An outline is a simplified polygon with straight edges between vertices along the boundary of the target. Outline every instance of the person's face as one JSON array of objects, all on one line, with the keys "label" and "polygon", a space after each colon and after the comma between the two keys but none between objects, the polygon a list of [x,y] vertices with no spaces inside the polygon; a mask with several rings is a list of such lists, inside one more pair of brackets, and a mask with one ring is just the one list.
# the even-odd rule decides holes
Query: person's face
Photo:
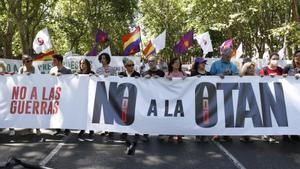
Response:
[{"label": "person's face", "polygon": [[272,55],[270,59],[270,65],[274,66],[278,66],[279,56],[275,55]]},{"label": "person's face", "polygon": [[149,60],[148,61],[148,62],[150,69],[156,68],[157,62],[155,59],[151,59]]},{"label": "person's face", "polygon": [[101,63],[103,64],[107,64],[107,60],[106,57],[102,56],[101,59]]},{"label": "person's face", "polygon": [[59,66],[59,61],[55,58],[53,58],[52,63],[53,66]]},{"label": "person's face", "polygon": [[128,61],[125,66],[126,70],[129,72],[133,72],[134,70],[134,63],[132,61]]},{"label": "person's face", "polygon": [[207,63],[203,62],[205,63],[199,63],[199,70],[205,70],[205,64]]},{"label": "person's face", "polygon": [[255,75],[255,67],[252,63],[247,69],[246,71],[246,75]]},{"label": "person's face", "polygon": [[226,61],[230,61],[231,57],[231,55],[232,53],[228,54],[224,54],[223,56],[223,59]]},{"label": "person's face", "polygon": [[173,69],[174,69],[178,70],[180,66],[180,61],[179,60],[175,60],[175,61],[172,65]]},{"label": "person's face", "polygon": [[294,59],[294,60],[296,67],[296,68],[300,68],[300,52],[299,52]]},{"label": "person's face", "polygon": [[27,67],[31,67],[32,65],[32,59],[27,59],[23,61],[24,65]]},{"label": "person's face", "polygon": [[86,61],[85,63],[82,59],[80,62],[80,69],[86,71],[88,67],[86,63]]},{"label": "person's face", "polygon": [[2,64],[0,64],[0,73],[3,72],[5,72],[5,66]]}]

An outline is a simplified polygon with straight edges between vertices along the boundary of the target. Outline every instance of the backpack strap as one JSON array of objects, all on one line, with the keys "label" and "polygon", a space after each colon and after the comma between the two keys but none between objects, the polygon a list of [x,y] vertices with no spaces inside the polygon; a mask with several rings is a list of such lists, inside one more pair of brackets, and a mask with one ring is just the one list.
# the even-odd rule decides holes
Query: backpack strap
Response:
[{"label": "backpack strap", "polygon": [[268,67],[264,67],[263,69],[264,73],[264,75],[268,75],[269,74],[267,68]]}]

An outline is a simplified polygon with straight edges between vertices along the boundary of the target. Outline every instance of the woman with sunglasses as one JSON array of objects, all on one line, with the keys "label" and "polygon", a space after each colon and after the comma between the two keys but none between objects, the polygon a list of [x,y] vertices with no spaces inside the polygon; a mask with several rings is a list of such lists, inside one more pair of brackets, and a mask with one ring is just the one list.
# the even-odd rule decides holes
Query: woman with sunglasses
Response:
[{"label": "woman with sunglasses", "polygon": [[123,62],[125,69],[125,71],[121,72],[120,71],[118,75],[122,77],[140,77],[140,73],[139,73],[136,71],[135,71],[134,67],[135,65],[133,61],[127,58],[125,58],[124,57]]},{"label": "woman with sunglasses", "polygon": [[[134,66],[135,66],[133,61],[131,60],[126,57],[122,59],[123,63],[123,64],[125,68],[125,71],[121,72],[118,73],[119,77],[140,77],[140,72],[139,74],[136,70],[135,72]],[[128,134],[126,133],[122,133],[120,137],[121,140],[127,140],[127,138]],[[136,143],[139,137],[138,133],[137,135],[136,133],[134,140],[135,138],[135,141]]]}]

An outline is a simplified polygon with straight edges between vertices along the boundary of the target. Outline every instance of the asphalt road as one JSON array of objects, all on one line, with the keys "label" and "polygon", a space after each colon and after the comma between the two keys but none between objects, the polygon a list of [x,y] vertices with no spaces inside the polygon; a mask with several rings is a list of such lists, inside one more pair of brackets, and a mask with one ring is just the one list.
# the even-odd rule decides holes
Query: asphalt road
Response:
[{"label": "asphalt road", "polygon": [[28,134],[18,131],[16,136],[10,138],[4,131],[0,135],[0,166],[5,164],[8,158],[12,155],[26,162],[38,164],[42,163],[49,167],[57,169],[88,169],[92,168],[99,169],[196,169],[217,169],[222,168],[253,169],[300,169],[300,142],[289,142],[269,143],[261,141],[258,137],[254,137],[254,143],[241,143],[238,138],[234,138],[233,142],[221,143],[211,141],[207,143],[196,143],[193,137],[185,137],[183,143],[162,141],[158,141],[156,136],[151,136],[149,143],[139,142],[134,155],[128,155],[125,153],[126,147],[124,142],[118,141],[119,136],[116,134],[114,141],[108,141],[107,137],[96,134],[95,139],[92,143],[87,141],[82,142],[78,141],[76,133],[74,133],[69,136],[52,136],[52,131],[47,131],[42,136],[46,140],[42,140],[37,136],[33,134]]}]

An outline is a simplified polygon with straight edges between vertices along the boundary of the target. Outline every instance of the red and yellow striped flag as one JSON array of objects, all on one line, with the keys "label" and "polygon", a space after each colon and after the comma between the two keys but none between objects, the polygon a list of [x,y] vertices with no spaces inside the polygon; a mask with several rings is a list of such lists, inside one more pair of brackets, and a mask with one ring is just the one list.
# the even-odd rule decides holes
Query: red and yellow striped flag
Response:
[{"label": "red and yellow striped flag", "polygon": [[48,52],[47,52],[36,57],[35,57],[34,61],[47,61],[52,60],[52,56],[54,55],[54,51],[52,50]]}]

